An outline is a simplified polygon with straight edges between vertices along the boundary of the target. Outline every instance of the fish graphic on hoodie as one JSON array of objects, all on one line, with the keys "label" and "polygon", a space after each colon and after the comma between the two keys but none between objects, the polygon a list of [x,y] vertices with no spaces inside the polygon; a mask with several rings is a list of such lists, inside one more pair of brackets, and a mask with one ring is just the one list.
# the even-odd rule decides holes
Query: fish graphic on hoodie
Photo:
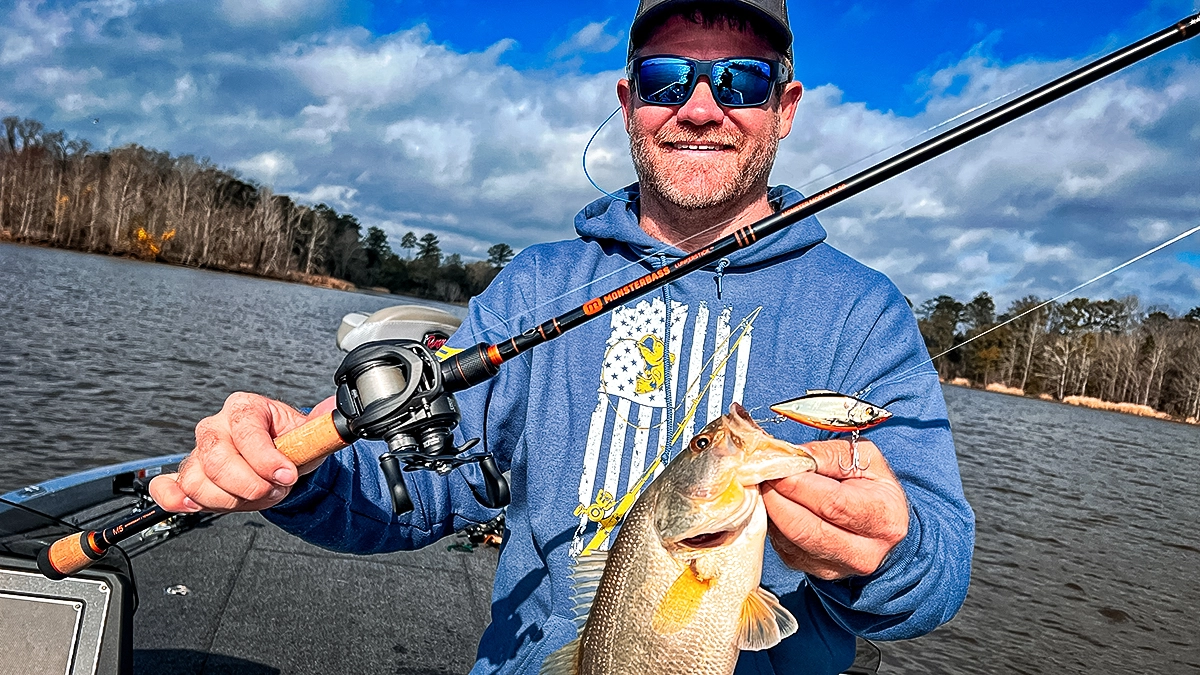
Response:
[{"label": "fish graphic on hoodie", "polygon": [[[735,673],[835,673],[852,663],[856,635],[883,640],[916,637],[951,619],[966,596],[974,538],[974,517],[962,490],[941,388],[932,366],[918,367],[929,357],[906,299],[887,278],[831,247],[817,219],[809,218],[729,255],[725,264],[681,278],[507,362],[495,378],[456,395],[463,414],[457,439],[479,438],[510,476],[513,497],[493,592],[492,621],[481,640],[473,673],[536,673],[547,656],[576,638],[570,568],[580,548],[606,549],[613,539],[603,535],[620,501],[653,466],[679,453],[697,431],[739,402],[756,418],[770,417],[769,405],[817,389],[852,392],[871,386],[871,402],[886,407],[895,417],[863,434],[879,446],[908,494],[910,531],[873,575],[834,581],[815,579],[784,565],[768,544],[764,555],[762,583],[799,622],[796,632],[769,650],[741,653]],[[467,319],[446,345],[453,350],[507,339],[685,255],[655,240],[638,227],[637,186],[623,190],[627,202],[606,196],[588,205],[574,220],[579,238],[526,247],[469,306]],[[496,514],[476,502],[470,486],[482,484],[470,465],[441,476],[428,471],[405,474],[416,509],[396,517],[377,461],[383,444],[360,442],[335,454],[265,516],[285,529],[329,549],[366,553],[418,548]],[[828,437],[832,434],[789,422],[773,426],[771,434],[793,444]],[[799,192],[778,186],[767,195],[776,209],[800,202]]]}]

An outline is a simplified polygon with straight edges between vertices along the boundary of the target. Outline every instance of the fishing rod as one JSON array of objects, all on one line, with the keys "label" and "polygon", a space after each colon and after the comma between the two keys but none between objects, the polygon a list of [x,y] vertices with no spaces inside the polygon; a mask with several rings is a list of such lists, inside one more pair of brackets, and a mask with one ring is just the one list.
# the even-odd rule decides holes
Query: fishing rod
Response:
[{"label": "fishing rod", "polygon": [[[385,440],[389,450],[380,457],[381,470],[387,480],[396,514],[413,509],[401,472],[429,469],[444,475],[466,464],[478,464],[483,477],[484,493],[471,486],[479,502],[496,509],[509,503],[509,487],[490,453],[465,455],[478,438],[455,448],[451,434],[460,417],[453,394],[492,378],[505,362],[611,310],[792,225],[1180,42],[1200,34],[1200,14],[1195,14],[1132,44],[1093,61],[1045,85],[856,174],[786,209],[741,228],[697,251],[495,345],[484,342],[439,360],[428,347],[416,341],[396,340],[367,343],[350,352],[335,374],[337,408],[275,439],[276,447],[297,466],[320,459],[360,439]],[[120,542],[175,515],[156,505],[112,526],[65,537],[42,551],[38,567],[50,578],[62,578],[86,568]]]},{"label": "fishing rod", "polygon": [[[484,369],[494,369],[523,352],[580,325],[617,305],[644,295],[689,273],[717,262],[723,257],[862,192],[1116,72],[1200,33],[1200,14],[1196,14],[1130,45],[1100,58],[1029,93],[869,168],[794,205],[736,231],[681,259],[649,273],[613,291],[590,300],[583,305],[509,339],[493,345],[482,343],[472,349],[480,354],[468,356],[474,369],[476,360],[484,362]],[[485,380],[495,373],[490,372],[484,377],[469,384]]]}]

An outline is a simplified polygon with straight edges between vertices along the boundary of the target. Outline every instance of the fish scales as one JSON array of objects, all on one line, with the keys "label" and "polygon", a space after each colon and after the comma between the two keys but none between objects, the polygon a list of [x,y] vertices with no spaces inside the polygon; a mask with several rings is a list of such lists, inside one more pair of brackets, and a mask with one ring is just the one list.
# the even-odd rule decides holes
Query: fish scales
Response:
[{"label": "fish scales", "polygon": [[709,424],[642,494],[627,515],[611,550],[579,639],[549,657],[542,671],[546,675],[617,675],[651,673],[701,675],[732,674],[741,650],[767,648],[796,630],[795,620],[770,593],[759,587],[768,520],[758,486],[759,482],[815,469],[815,462],[800,447],[769,437],[737,403],[730,413]]},{"label": "fish scales", "polygon": [[[754,520],[736,543],[714,553],[708,562],[721,570],[704,593],[690,621],[674,633],[663,635],[655,632],[653,618],[668,591],[681,573],[679,562],[653,540],[653,484],[626,517],[621,531],[630,533],[619,537],[608,554],[608,567],[639,571],[631,574],[606,574],[601,581],[581,642],[580,675],[627,673],[671,672],[718,675],[732,672],[740,651],[737,645],[741,604],[759,585],[766,528],[765,509],[755,508]],[[671,670],[655,670],[668,662]]]}]

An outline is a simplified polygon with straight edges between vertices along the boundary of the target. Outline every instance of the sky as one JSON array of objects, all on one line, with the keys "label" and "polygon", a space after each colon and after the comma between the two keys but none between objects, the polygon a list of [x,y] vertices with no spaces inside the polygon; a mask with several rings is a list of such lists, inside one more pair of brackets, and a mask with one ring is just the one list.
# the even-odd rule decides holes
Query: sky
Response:
[{"label": "sky", "polygon": [[[583,177],[579,158],[588,139],[614,107],[635,0],[592,0],[587,3],[442,0],[95,0],[87,2],[12,0],[0,4],[0,116],[31,117],[101,148],[131,143],[205,158],[305,203],[324,202],[388,233],[394,245],[406,231],[437,233],[445,250],[478,260],[497,241],[520,247],[574,236],[573,215],[600,194]],[[821,214],[831,244],[886,274],[915,302],[946,293],[962,300],[988,290],[1001,308],[1026,294],[1049,298],[1200,223],[1200,38],[1170,50]],[[812,193],[918,141],[924,132],[963,112],[1048,81],[1093,57],[1156,31],[1196,11],[1194,0],[948,2],[941,0],[793,3],[789,9],[794,32],[797,77],[807,87],[792,135],[783,141],[771,180]],[[1200,304],[1200,234],[1084,290],[1089,297],[1139,295],[1144,304],[1181,312]],[[625,133],[618,123],[604,127],[588,154],[589,169],[601,185],[611,190],[634,180]]]}]

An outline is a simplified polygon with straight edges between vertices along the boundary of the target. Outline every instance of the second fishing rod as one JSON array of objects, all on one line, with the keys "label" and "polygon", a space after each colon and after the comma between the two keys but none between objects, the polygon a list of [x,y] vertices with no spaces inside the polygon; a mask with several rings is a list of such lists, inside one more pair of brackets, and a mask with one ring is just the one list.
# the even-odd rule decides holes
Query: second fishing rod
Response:
[{"label": "second fishing rod", "polygon": [[[468,464],[478,465],[484,488],[474,494],[480,502],[495,509],[508,504],[508,485],[491,455],[466,453],[474,441],[455,447],[451,435],[460,418],[453,394],[494,377],[505,362],[615,308],[784,229],[1133,64],[1200,33],[1199,13],[1087,64],[1035,90],[865,170],[767,218],[745,226],[703,248],[533,328],[495,344],[482,343],[438,361],[431,350],[418,341],[388,341],[363,344],[348,354],[335,375],[337,408],[274,440],[278,449],[298,466],[336,452],[358,439],[384,440],[389,450],[380,457],[381,470],[388,481],[396,513],[412,510],[402,471],[431,470],[444,474]],[[38,566],[51,578],[61,578],[86,568],[113,546],[175,515],[157,506],[102,529],[62,538],[43,551]]]}]

